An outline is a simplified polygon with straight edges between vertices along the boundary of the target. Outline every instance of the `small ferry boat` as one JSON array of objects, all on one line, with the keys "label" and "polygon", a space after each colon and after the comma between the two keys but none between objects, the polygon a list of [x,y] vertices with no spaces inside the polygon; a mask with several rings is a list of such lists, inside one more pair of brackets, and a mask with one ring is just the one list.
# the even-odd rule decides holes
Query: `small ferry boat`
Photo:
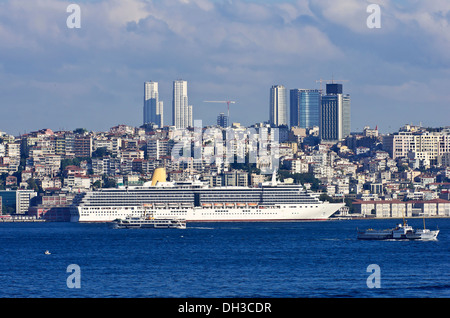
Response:
[{"label": "small ferry boat", "polygon": [[404,221],[403,224],[398,224],[394,229],[380,230],[369,229],[362,231],[358,231],[358,239],[363,240],[436,240],[439,233],[439,230],[432,231],[424,227],[424,229],[415,229],[411,226],[407,225],[406,221]]},{"label": "small ferry boat", "polygon": [[152,228],[159,229],[163,228],[176,229],[186,229],[186,221],[182,219],[176,218],[164,218],[142,217],[127,217],[124,219],[115,219],[112,223],[113,228],[129,229],[136,228]]}]

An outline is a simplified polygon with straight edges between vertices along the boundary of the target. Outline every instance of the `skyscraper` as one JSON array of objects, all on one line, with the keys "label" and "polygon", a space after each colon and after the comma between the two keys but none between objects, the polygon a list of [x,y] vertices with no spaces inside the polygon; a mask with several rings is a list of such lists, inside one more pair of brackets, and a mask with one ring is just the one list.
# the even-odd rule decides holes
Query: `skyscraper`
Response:
[{"label": "skyscraper", "polygon": [[350,135],[351,126],[350,119],[350,95],[343,95],[342,84],[332,84],[327,84],[326,89],[326,95],[322,96],[320,112],[320,139],[327,141],[336,141],[341,140],[349,135]]},{"label": "skyscraper", "polygon": [[270,92],[270,124],[276,126],[287,125],[287,116],[286,93],[286,88],[282,85],[272,85]]},{"label": "skyscraper", "polygon": [[149,81],[144,83],[144,98],[143,121],[143,125],[153,123],[159,127],[163,127],[163,102],[159,100],[158,86],[158,82]]},{"label": "skyscraper", "polygon": [[175,80],[173,83],[173,99],[172,103],[173,109],[172,113],[173,117],[173,125],[177,128],[185,128],[193,126],[193,106],[188,104],[187,87],[187,81],[181,80]]},{"label": "skyscraper", "polygon": [[314,89],[290,89],[290,126],[293,127],[294,126],[304,128],[311,128],[315,126],[319,126],[319,111],[321,103],[321,95],[320,90]]}]

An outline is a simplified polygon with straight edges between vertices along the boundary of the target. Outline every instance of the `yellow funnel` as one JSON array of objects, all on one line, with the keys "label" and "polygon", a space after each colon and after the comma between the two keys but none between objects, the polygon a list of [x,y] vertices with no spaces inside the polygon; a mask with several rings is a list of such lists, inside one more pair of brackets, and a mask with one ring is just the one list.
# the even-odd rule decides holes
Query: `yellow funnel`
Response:
[{"label": "yellow funnel", "polygon": [[156,182],[166,182],[166,175],[165,168],[156,168],[153,173],[152,180],[152,186],[154,186],[158,183]]}]

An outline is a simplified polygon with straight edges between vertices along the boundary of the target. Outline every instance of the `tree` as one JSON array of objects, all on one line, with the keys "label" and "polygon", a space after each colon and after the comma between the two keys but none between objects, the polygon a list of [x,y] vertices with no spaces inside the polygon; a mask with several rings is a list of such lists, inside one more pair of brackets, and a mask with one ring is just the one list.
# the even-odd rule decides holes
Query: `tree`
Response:
[{"label": "tree", "polygon": [[26,182],[28,183],[30,189],[35,191],[39,193],[43,192],[42,188],[38,185],[34,179],[30,179]]},{"label": "tree", "polygon": [[287,170],[280,169],[279,171],[278,169],[278,174],[281,182],[285,180],[283,179],[290,178],[294,179],[294,183],[303,185],[306,183],[310,183],[311,185],[311,190],[316,192],[319,188],[320,183],[319,179],[315,178],[313,174],[311,173],[296,173],[292,174]]},{"label": "tree", "polygon": [[102,185],[100,180],[98,180],[94,182],[92,186],[94,190],[95,189],[101,188],[101,184]]},{"label": "tree", "polygon": [[95,158],[100,158],[104,157],[108,155],[110,155],[110,153],[107,149],[106,147],[99,147],[101,148],[97,148],[92,154],[92,157]]},{"label": "tree", "polygon": [[103,188],[115,188],[116,186],[116,181],[114,179],[106,178],[104,181]]},{"label": "tree", "polygon": [[74,130],[73,133],[76,134],[83,134],[87,132],[87,129],[83,128],[78,128]]}]

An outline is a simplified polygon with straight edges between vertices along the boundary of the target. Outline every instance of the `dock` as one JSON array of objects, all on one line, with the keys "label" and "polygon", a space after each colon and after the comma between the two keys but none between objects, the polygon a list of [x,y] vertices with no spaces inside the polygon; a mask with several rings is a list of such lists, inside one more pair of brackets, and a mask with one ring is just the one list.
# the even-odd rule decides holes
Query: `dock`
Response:
[{"label": "dock", "polygon": [[0,218],[0,223],[10,223],[23,222],[21,223],[28,222],[46,222],[46,220],[44,219],[26,218]]}]

